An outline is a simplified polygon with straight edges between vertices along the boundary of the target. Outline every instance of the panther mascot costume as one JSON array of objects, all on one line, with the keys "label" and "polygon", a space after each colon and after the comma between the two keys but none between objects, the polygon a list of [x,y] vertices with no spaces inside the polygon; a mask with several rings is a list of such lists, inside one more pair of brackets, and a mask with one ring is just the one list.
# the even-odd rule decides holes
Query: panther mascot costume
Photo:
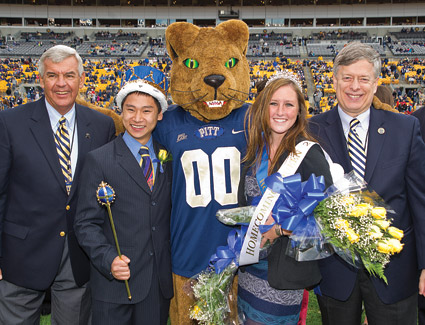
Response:
[{"label": "panther mascot costume", "polygon": [[[173,174],[171,232],[171,244],[174,290],[174,297],[171,302],[170,315],[172,324],[190,324],[189,311],[192,301],[182,288],[189,279],[207,267],[210,258],[218,246],[225,245],[230,228],[220,223],[215,216],[218,209],[237,207],[237,192],[241,169],[241,160],[245,153],[246,143],[244,131],[244,122],[250,83],[248,62],[246,58],[249,35],[248,27],[244,22],[237,20],[230,20],[220,24],[214,28],[201,28],[189,23],[180,22],[171,24],[166,30],[166,45],[168,53],[172,60],[171,77],[169,92],[176,105],[170,106],[153,134],[157,140],[170,150],[173,158]],[[235,296],[232,305],[235,306]]]}]

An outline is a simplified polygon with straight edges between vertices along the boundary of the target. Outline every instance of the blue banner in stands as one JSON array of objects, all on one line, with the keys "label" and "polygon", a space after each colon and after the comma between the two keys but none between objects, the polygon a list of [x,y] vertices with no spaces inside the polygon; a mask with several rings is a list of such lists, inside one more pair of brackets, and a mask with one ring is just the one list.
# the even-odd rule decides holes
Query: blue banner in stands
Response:
[{"label": "blue banner in stands", "polygon": [[147,66],[136,66],[131,68],[125,72],[124,78],[122,78],[121,87],[127,82],[131,80],[142,79],[155,83],[160,86],[167,92],[168,86],[168,80],[163,72],[155,68]]}]

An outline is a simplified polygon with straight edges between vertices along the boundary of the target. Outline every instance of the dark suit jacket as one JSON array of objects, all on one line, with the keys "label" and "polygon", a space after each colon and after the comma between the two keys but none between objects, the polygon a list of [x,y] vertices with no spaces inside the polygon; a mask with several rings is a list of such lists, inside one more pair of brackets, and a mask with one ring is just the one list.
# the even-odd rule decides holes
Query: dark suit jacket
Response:
[{"label": "dark suit jacket", "polygon": [[[425,267],[425,145],[421,138],[418,120],[404,115],[376,109],[372,107],[370,113],[369,135],[365,180],[395,211],[396,215],[388,215],[393,219],[393,225],[405,231],[403,241],[404,245],[402,252],[391,257],[390,263],[386,266],[385,273],[388,280],[388,286],[381,279],[371,278],[380,299],[387,304],[391,304],[406,298],[418,291],[418,270]],[[346,142],[337,108],[311,118],[309,122],[310,129],[331,157],[333,161],[342,165],[346,173],[352,170],[347,148]],[[347,300],[352,291],[356,278],[357,270],[341,260],[338,256],[334,255],[320,262],[322,278],[320,287],[323,294],[342,301]]]},{"label": "dark suit jacket", "polygon": [[1,250],[0,267],[6,280],[20,286],[36,290],[45,290],[51,285],[57,273],[61,260],[65,238],[67,238],[73,274],[78,286],[86,283],[89,278],[89,262],[87,257],[79,246],[74,234],[73,224],[76,207],[79,176],[86,153],[110,141],[114,136],[115,129],[112,119],[86,107],[76,105],[78,152],[78,159],[70,196],[66,194],[64,178],[59,164],[59,160],[44,97],[40,100],[0,113],[0,224]]},{"label": "dark suit jacket", "polygon": [[[172,163],[164,163],[164,174],[157,168],[154,186],[152,193],[149,188],[139,165],[120,135],[112,142],[90,153],[87,158],[82,175],[82,183],[80,189],[80,201],[75,222],[75,229],[79,242],[91,259],[91,274],[90,283],[94,299],[106,302],[124,304],[141,302],[148,295],[151,285],[152,273],[155,269],[158,273],[161,290],[165,298],[171,298],[173,294],[171,268],[170,241],[171,187],[172,177]],[[130,265],[131,276],[129,282],[132,298],[131,302],[127,298],[124,283],[113,278],[110,269],[117,252],[106,207],[100,205],[96,199],[96,192],[99,185],[102,181],[106,182],[115,190],[116,199],[111,208],[118,239],[122,254],[127,256],[131,260]],[[154,148],[157,155],[160,148],[159,144],[154,141]]]},{"label": "dark suit jacket", "polygon": [[423,140],[425,141],[425,107],[423,107],[419,109],[412,113],[412,115],[419,119],[420,123],[420,126]]}]

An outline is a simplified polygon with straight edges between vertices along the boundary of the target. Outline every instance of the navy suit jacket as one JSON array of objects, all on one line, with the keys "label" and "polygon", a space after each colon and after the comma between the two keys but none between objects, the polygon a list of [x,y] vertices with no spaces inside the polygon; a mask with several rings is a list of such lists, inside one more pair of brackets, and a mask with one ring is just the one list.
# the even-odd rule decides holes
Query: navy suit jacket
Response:
[{"label": "navy suit jacket", "polygon": [[423,107],[419,109],[412,113],[412,115],[419,119],[420,123],[421,133],[422,131],[422,136],[425,142],[425,107]]},{"label": "navy suit jacket", "polygon": [[83,106],[76,105],[76,111],[78,150],[78,159],[70,195],[66,193],[64,177],[61,170],[54,140],[53,132],[43,96],[40,100],[0,113],[0,260],[0,267],[6,280],[17,285],[36,290],[45,290],[51,285],[57,273],[61,261],[65,238],[67,238],[73,274],[78,286],[86,283],[89,278],[89,260],[77,242],[73,229],[73,223],[78,198],[77,193],[80,172],[86,153],[108,142],[114,137],[115,127],[111,118]]},{"label": "navy suit jacket", "polygon": [[[93,298],[100,301],[121,304],[137,303],[143,300],[148,294],[151,287],[156,288],[159,286],[151,284],[153,272],[157,272],[161,292],[165,298],[171,298],[173,294],[170,246],[171,185],[172,179],[172,163],[163,163],[163,173],[157,168],[154,186],[152,192],[148,186],[140,166],[120,135],[114,141],[88,154],[82,174],[82,183],[80,189],[80,199],[75,224],[76,234],[81,245],[90,257],[91,263],[90,285]],[[96,192],[99,185],[103,180],[115,190],[116,198],[111,208],[121,253],[130,259],[130,274],[129,285],[133,299],[128,301],[124,282],[114,279],[111,273],[111,265],[117,254],[115,243],[106,207],[100,205],[96,199]],[[157,156],[160,148],[159,144],[154,141],[154,149]]]},{"label": "navy suit jacket", "polygon": [[[401,242],[405,244],[402,252],[391,257],[391,262],[385,267],[385,274],[388,280],[388,285],[378,278],[371,278],[380,299],[387,304],[391,304],[406,298],[418,291],[418,278],[419,270],[425,268],[425,145],[421,137],[418,120],[409,116],[376,109],[372,107],[370,111],[370,122],[368,136],[368,144],[365,180],[397,213],[388,216],[393,219],[393,225],[404,231],[404,237]],[[342,126],[337,108],[316,116],[310,119],[309,124],[310,130],[331,157],[333,161],[342,165],[346,173],[352,170]],[[342,301],[347,300],[351,293],[356,280],[357,269],[349,265],[337,256],[334,255],[319,262],[323,278],[320,287],[323,294]]]}]

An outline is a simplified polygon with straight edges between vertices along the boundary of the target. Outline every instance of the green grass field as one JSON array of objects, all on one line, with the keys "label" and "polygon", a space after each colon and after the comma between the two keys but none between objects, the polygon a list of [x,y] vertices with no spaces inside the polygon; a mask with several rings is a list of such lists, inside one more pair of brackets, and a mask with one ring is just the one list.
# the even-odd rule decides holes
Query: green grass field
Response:
[{"label": "green grass field", "polygon": [[[321,325],[321,316],[320,311],[315,294],[311,291],[310,290],[309,299],[309,304],[307,316],[306,325]],[[50,315],[48,316],[44,316],[41,318],[40,325],[50,325]],[[364,314],[362,317],[362,323],[364,319]]]},{"label": "green grass field", "polygon": [[[306,324],[309,325],[319,325],[321,324],[321,320],[320,311],[318,305],[317,300],[313,292],[310,292],[309,303],[309,305]],[[41,318],[41,320],[40,325],[50,325],[50,316],[45,316]]]}]

